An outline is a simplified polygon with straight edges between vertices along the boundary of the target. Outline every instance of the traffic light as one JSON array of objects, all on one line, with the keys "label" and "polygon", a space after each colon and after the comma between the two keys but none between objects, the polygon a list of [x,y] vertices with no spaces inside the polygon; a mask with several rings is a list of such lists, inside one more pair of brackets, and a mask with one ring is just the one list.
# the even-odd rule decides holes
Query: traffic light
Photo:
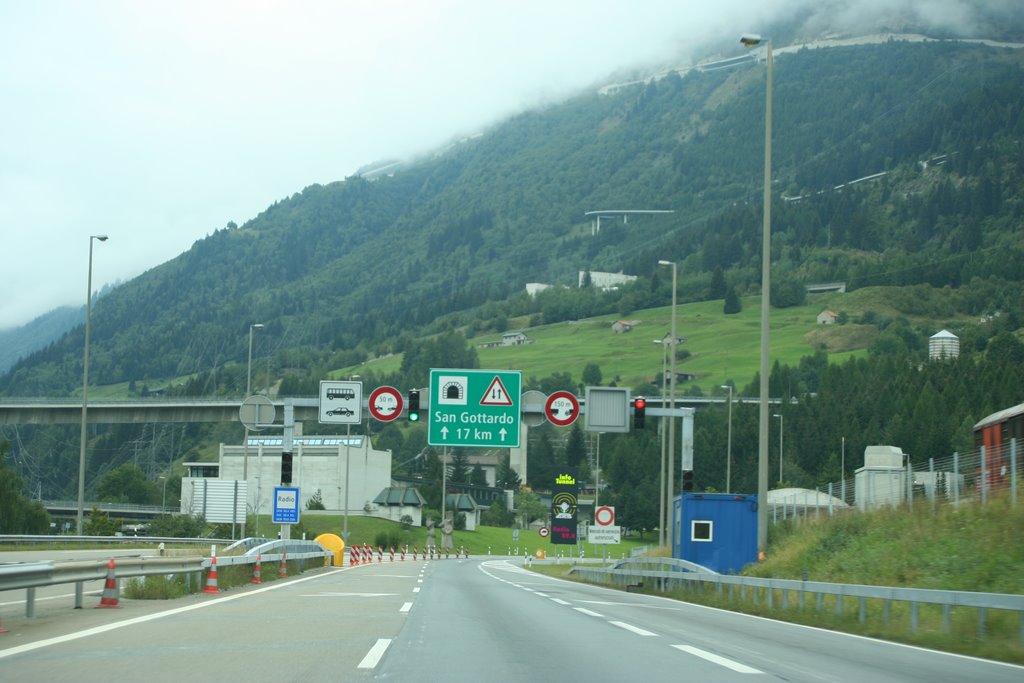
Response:
[{"label": "traffic light", "polygon": [[692,470],[684,470],[682,473],[682,487],[684,492],[688,492],[693,490],[694,486],[694,474]]},{"label": "traffic light", "polygon": [[281,469],[281,485],[289,485],[292,481],[292,475],[293,453],[289,452],[282,452]]},{"label": "traffic light", "polygon": [[420,417],[419,413],[420,407],[420,394],[418,389],[413,389],[408,391],[408,420],[411,422],[418,422]]},{"label": "traffic light", "polygon": [[643,429],[645,424],[646,404],[646,399],[642,397],[639,397],[633,400],[633,427],[636,429]]}]

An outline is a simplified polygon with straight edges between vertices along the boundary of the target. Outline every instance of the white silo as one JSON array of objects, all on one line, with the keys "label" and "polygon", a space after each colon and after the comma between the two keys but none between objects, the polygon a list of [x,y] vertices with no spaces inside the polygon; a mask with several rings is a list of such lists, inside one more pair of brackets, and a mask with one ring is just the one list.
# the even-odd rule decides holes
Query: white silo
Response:
[{"label": "white silo", "polygon": [[959,338],[947,330],[944,329],[929,338],[929,359],[954,358],[959,356],[960,345]]}]

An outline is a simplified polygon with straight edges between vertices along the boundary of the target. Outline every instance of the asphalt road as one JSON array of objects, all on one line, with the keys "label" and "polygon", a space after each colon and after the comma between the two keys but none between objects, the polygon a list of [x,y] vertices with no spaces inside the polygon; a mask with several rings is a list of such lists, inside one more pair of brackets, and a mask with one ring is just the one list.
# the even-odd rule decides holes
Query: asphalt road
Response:
[{"label": "asphalt road", "polygon": [[1023,681],[1024,668],[930,651],[550,578],[523,569],[517,560],[475,558],[375,564],[341,569],[328,568],[258,586],[236,588],[218,595],[202,594],[170,602],[122,601],[120,610],[90,609],[99,599],[93,597],[84,610],[47,608],[44,615],[31,620],[0,614],[9,632],[0,634],[0,679],[85,683],[92,681],[239,681],[451,681],[752,681]]}]

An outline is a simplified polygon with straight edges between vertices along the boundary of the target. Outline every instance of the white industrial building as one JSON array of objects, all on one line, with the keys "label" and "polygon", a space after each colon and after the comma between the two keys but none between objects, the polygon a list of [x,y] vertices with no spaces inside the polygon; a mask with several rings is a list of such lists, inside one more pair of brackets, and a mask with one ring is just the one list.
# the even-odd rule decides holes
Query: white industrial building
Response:
[{"label": "white industrial building", "polygon": [[[291,485],[300,489],[300,505],[303,510],[318,490],[325,509],[352,514],[374,514],[377,507],[374,501],[382,491],[392,486],[391,473],[392,455],[390,450],[375,450],[366,435],[313,436],[295,437],[293,441],[293,472]],[[245,507],[249,514],[270,514],[273,504],[274,488],[280,485],[282,437],[249,437],[248,446],[221,444],[218,463],[185,463],[188,475],[182,479],[181,498],[181,512],[189,514],[202,514],[206,502],[203,496],[205,480],[214,478],[224,481],[244,481]],[[412,515],[417,526],[421,523],[421,515]],[[380,516],[389,517],[388,510],[380,510]]]}]

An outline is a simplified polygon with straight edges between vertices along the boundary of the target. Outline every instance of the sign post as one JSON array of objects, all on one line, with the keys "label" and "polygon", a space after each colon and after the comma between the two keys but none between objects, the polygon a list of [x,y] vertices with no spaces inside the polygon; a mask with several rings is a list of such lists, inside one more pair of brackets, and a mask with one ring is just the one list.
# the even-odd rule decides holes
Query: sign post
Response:
[{"label": "sign post", "polygon": [[430,369],[430,405],[428,425],[428,445],[434,446],[518,448],[520,444],[520,419],[521,373],[516,371],[471,370],[460,369]]}]

